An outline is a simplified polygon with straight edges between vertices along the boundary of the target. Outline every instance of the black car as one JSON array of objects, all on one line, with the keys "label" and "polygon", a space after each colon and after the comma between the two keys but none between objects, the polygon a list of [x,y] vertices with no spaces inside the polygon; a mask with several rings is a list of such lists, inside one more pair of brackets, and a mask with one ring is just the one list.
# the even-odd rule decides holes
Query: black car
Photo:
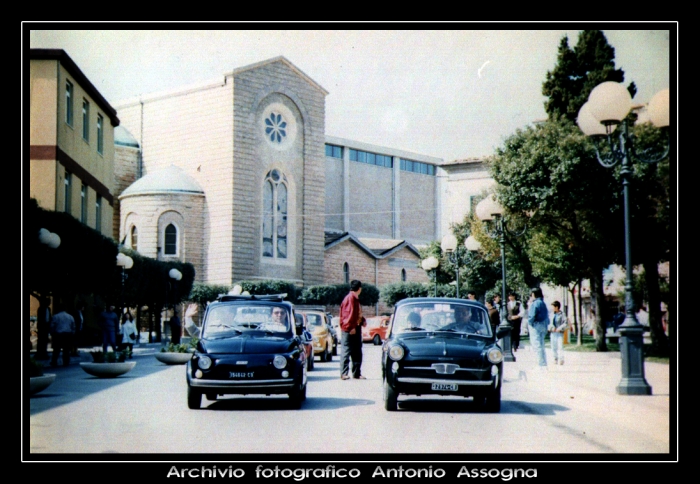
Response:
[{"label": "black car", "polygon": [[303,327],[296,325],[292,304],[283,300],[285,295],[261,296],[224,295],[208,305],[203,320],[200,339],[192,359],[187,363],[188,407],[192,409],[200,409],[202,394],[212,401],[225,394],[258,394],[262,395],[288,394],[294,408],[299,408],[306,397],[307,371],[307,358],[303,339]]},{"label": "black car", "polygon": [[385,409],[391,411],[397,410],[399,395],[444,395],[470,397],[483,409],[490,412],[499,412],[501,404],[502,371],[503,353],[496,341],[505,335],[504,331],[493,334],[486,307],[479,302],[461,299],[441,298],[408,298],[397,303],[392,317],[390,335],[383,344],[382,367]]}]

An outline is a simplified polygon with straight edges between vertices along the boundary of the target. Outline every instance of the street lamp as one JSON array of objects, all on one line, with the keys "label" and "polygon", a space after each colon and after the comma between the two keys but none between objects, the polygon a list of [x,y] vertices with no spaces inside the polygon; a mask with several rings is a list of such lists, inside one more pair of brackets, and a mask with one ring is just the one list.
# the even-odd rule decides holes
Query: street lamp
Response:
[{"label": "street lamp", "polygon": [[458,247],[458,243],[456,237],[451,233],[449,233],[443,237],[441,243],[441,248],[444,253],[446,253],[448,260],[455,266],[456,272],[456,298],[460,298],[459,291],[459,264],[461,261],[461,247]]},{"label": "street lamp", "polygon": [[[578,115],[577,124],[582,131],[596,141],[596,153],[599,163],[607,169],[620,163],[623,188],[626,274],[625,291],[625,304],[626,316],[623,324],[619,326],[622,367],[622,378],[617,388],[617,394],[636,395],[650,395],[652,391],[644,376],[643,335],[643,326],[636,320],[632,288],[632,275],[629,198],[629,187],[632,175],[633,153],[635,160],[650,164],[656,163],[668,157],[670,145],[661,156],[641,156],[633,150],[634,139],[629,133],[628,123],[624,120],[632,107],[631,95],[621,84],[609,81],[598,85],[591,92],[587,102],[581,108]],[[669,89],[658,92],[651,100],[647,109],[649,120],[657,127],[664,128],[669,126]],[[603,137],[607,139],[608,153],[601,156],[597,143]],[[620,125],[618,140],[614,140],[613,131]]]},{"label": "street lamp", "polygon": [[[50,325],[49,298],[48,294],[42,293],[39,302],[39,306],[37,314],[37,359],[48,359],[48,354],[47,350],[49,339]],[[40,228],[38,232],[38,239],[40,243],[44,245],[49,249],[56,249],[60,246],[61,240],[59,236],[44,228]],[[47,257],[49,251],[47,250]]]},{"label": "street lamp", "polygon": [[120,314],[123,314],[123,300],[125,281],[128,276],[125,271],[125,270],[133,267],[133,259],[129,256],[119,252],[117,255],[116,260],[117,266],[121,268],[121,285],[120,308]]},{"label": "street lamp", "polygon": [[434,279],[435,287],[435,297],[437,297],[437,279],[436,270],[439,264],[438,258],[431,256],[423,260],[421,263],[422,268],[427,272],[431,273],[431,277]]},{"label": "street lamp", "polygon": [[518,233],[507,230],[505,219],[503,215],[504,211],[503,207],[498,203],[493,195],[490,195],[477,204],[475,211],[477,216],[480,220],[488,222],[495,221],[493,225],[493,236],[498,239],[500,244],[502,275],[502,288],[501,303],[499,307],[500,318],[501,322],[499,328],[508,330],[503,339],[504,361],[516,361],[515,357],[512,351],[511,338],[512,327],[507,319],[506,276],[505,247],[505,235],[517,237],[524,233],[524,229]]}]

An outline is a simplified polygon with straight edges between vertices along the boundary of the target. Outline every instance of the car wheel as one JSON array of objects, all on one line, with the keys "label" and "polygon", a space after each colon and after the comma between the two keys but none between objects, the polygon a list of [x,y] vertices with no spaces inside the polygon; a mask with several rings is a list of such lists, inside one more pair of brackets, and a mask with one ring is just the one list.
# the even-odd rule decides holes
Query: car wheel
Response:
[{"label": "car wheel", "polygon": [[306,399],[306,384],[300,389],[298,389],[288,394],[290,399],[291,406],[295,409],[300,409],[303,401]]},{"label": "car wheel", "polygon": [[217,394],[213,393],[208,393],[205,395],[207,400],[212,401],[216,401],[217,399]]},{"label": "car wheel", "polygon": [[381,345],[381,339],[379,335],[378,334],[374,336],[373,340],[373,344],[376,345]]},{"label": "car wheel", "polygon": [[500,412],[501,406],[501,387],[500,385],[485,397],[485,401],[483,405],[484,411],[490,413],[496,413]]},{"label": "car wheel", "polygon": [[326,358],[326,362],[331,362],[333,358],[333,351],[329,348],[327,348]]},{"label": "car wheel", "polygon": [[200,409],[201,405],[201,400],[202,394],[200,391],[192,389],[192,387],[188,386],[187,395],[187,401],[189,409]]},{"label": "car wheel", "polygon": [[307,369],[308,371],[312,371],[314,368],[314,362],[315,358],[313,354],[308,358],[307,363]]},{"label": "car wheel", "polygon": [[333,356],[337,356],[337,342],[334,342],[333,347],[332,354]]},{"label": "car wheel", "polygon": [[384,381],[384,406],[387,411],[396,411],[398,402],[397,401],[397,395],[395,391],[388,383],[386,379]]},{"label": "car wheel", "polygon": [[325,351],[319,355],[320,357],[321,362],[326,362],[327,360],[327,350],[323,350]]}]

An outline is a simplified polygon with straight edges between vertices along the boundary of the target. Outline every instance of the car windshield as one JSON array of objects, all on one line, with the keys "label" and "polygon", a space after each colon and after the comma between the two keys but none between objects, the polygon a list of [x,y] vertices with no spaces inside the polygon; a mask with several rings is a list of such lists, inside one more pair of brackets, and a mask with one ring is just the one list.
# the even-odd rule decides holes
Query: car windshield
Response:
[{"label": "car windshield", "polygon": [[322,327],[323,323],[323,319],[321,315],[313,313],[306,313],[307,323],[309,327],[309,328],[318,327]]},{"label": "car windshield", "polygon": [[397,308],[393,320],[392,333],[427,332],[437,332],[441,331],[458,333],[477,334],[488,336],[493,335],[486,310],[479,307],[456,303],[446,303],[436,302],[434,303],[423,303],[407,304]]},{"label": "car windshield", "polygon": [[249,331],[264,331],[270,333],[287,333],[290,328],[287,308],[280,306],[240,305],[233,305],[229,304],[209,308],[204,326],[202,338],[214,338],[231,337]]}]

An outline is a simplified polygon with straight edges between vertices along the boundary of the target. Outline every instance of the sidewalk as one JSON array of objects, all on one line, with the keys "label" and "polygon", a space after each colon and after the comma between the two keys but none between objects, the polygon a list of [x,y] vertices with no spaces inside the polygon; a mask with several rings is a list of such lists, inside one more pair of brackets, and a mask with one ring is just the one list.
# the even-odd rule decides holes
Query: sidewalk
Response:
[{"label": "sidewalk", "polygon": [[[139,356],[152,355],[160,351],[161,348],[168,343],[158,342],[160,343],[141,343],[133,347],[133,357]],[[92,350],[102,346],[92,346],[88,347],[82,347],[78,348],[78,356],[71,356],[70,365],[77,365],[83,361],[93,361],[90,353]],[[48,354],[48,359],[37,361],[47,368],[51,368],[51,359],[53,350],[49,347]],[[58,360],[58,367],[63,366],[62,354]],[[36,350],[32,350],[31,355],[36,356]]]}]

